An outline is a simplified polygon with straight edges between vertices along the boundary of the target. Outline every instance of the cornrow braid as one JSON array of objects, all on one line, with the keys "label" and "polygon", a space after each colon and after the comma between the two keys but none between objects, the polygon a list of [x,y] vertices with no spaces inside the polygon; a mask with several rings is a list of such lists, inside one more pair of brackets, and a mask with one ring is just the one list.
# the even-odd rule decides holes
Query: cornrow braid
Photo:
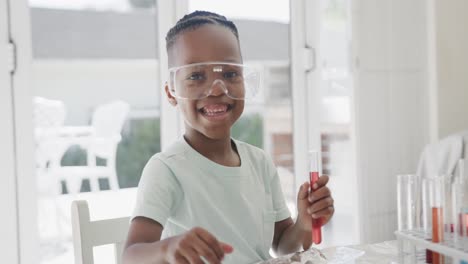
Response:
[{"label": "cornrow braid", "polygon": [[176,25],[169,30],[166,36],[166,47],[167,51],[171,48],[175,41],[178,35],[183,32],[196,29],[206,24],[211,24],[220,25],[225,27],[232,31],[238,41],[239,39],[238,32],[237,28],[233,22],[229,20],[224,16],[214,13],[206,11],[198,11],[198,10],[186,15],[177,22]]}]

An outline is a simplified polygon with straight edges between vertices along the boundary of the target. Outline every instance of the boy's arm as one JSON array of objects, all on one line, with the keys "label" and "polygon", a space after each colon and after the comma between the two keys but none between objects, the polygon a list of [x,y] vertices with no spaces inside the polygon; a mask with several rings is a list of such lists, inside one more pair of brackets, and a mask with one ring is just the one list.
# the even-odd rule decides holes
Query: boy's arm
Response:
[{"label": "boy's arm", "polygon": [[123,255],[123,263],[129,264],[132,263],[166,263],[165,258],[165,251],[167,247],[164,242],[160,240],[163,228],[162,225],[155,221],[144,217],[137,217],[132,220]]},{"label": "boy's arm", "polygon": [[312,243],[312,239],[310,231],[301,229],[302,224],[295,223],[290,217],[286,219],[275,223],[275,226],[273,242],[273,249],[278,255],[283,255],[299,251],[301,247],[306,250],[310,247]]},{"label": "boy's arm", "polygon": [[143,264],[158,263],[156,264],[167,263],[186,263],[203,264],[202,257],[210,264],[220,264],[225,254],[232,254],[233,248],[229,245],[217,240],[214,236],[204,229],[199,227],[195,227],[180,235],[160,240],[161,235],[163,228],[161,224],[151,219],[143,217],[137,217],[132,220],[123,256],[123,263],[128,264],[134,263]]}]

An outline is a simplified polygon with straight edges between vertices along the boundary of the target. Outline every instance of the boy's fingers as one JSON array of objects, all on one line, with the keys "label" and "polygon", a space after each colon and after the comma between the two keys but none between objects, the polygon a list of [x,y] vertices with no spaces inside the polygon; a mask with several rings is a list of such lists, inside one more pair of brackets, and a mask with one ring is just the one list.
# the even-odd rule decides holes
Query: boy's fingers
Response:
[{"label": "boy's fingers", "polygon": [[[186,262],[184,262],[180,257],[179,259],[180,263],[200,264],[204,264],[203,263],[201,260],[200,256],[194,248],[185,248],[181,250],[181,254],[185,259]],[[179,263],[178,261],[177,263]]]},{"label": "boy's fingers", "polygon": [[329,180],[329,176],[327,175],[323,175],[319,177],[319,178],[312,187],[314,190],[320,188],[321,186],[325,186],[328,182]]},{"label": "boy's fingers", "polygon": [[329,188],[325,187],[323,187],[314,191],[309,194],[309,202],[313,202],[319,200],[328,196],[331,196],[331,192]]},{"label": "boy's fingers", "polygon": [[223,248],[224,253],[225,253],[229,254],[233,252],[234,248],[231,245],[221,242],[220,242],[222,250]]},{"label": "boy's fingers", "polygon": [[334,211],[334,207],[332,206],[330,206],[312,214],[312,217],[316,219],[318,218],[325,217],[328,219],[333,215]]},{"label": "boy's fingers", "polygon": [[199,229],[197,229],[197,234],[200,239],[211,249],[213,250],[213,251],[219,259],[222,259],[224,257],[224,253],[220,243],[214,236],[207,231],[201,228]]},{"label": "boy's fingers", "polygon": [[221,257],[217,256],[213,248],[204,243],[199,243],[201,244],[194,245],[194,247],[199,256],[200,256],[204,257],[207,261],[208,263],[213,264],[217,264],[221,263],[223,256]]},{"label": "boy's fingers", "polygon": [[309,190],[309,184],[310,183],[306,182],[304,183],[300,186],[300,188],[298,194],[298,198],[299,200],[303,200],[308,198],[309,193],[308,188]]},{"label": "boy's fingers", "polygon": [[331,207],[333,207],[333,202],[334,204],[333,198],[329,197],[323,199],[318,201],[311,206],[309,207],[307,211],[311,214],[315,214],[326,208]]},{"label": "boy's fingers", "polygon": [[179,256],[174,257],[174,261],[177,263],[184,264],[190,264],[188,260],[182,255],[177,255]]}]

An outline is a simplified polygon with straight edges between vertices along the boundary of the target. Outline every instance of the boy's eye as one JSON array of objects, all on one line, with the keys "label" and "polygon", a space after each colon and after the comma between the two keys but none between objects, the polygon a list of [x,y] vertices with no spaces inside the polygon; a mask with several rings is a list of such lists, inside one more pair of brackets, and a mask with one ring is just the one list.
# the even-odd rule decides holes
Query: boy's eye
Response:
[{"label": "boy's eye", "polygon": [[234,78],[238,76],[238,73],[233,71],[229,72],[224,73],[224,78]]},{"label": "boy's eye", "polygon": [[203,74],[199,73],[193,73],[189,75],[187,79],[190,80],[200,80],[204,79],[204,78]]}]

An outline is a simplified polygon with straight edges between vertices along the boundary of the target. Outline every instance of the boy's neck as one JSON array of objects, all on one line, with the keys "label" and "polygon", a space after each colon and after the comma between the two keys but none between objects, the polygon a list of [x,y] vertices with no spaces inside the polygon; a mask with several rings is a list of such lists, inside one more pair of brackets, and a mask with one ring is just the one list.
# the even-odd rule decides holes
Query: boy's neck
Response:
[{"label": "boy's neck", "polygon": [[233,167],[240,166],[240,156],[238,155],[236,147],[229,136],[225,138],[221,139],[211,139],[201,134],[184,133],[184,137],[188,144],[199,153],[212,161],[221,165]]}]

